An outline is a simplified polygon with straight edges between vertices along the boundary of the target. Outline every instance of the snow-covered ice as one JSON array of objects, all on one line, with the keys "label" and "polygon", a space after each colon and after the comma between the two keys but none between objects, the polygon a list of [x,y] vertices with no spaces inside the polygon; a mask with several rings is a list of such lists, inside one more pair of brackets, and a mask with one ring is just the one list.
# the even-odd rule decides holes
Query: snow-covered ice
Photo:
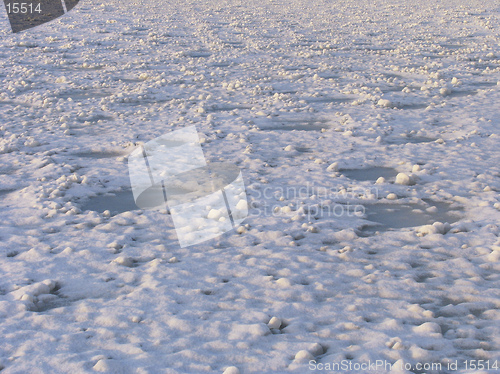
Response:
[{"label": "snow-covered ice", "polygon": [[[220,1],[210,0],[177,2],[84,0],[64,17],[25,32],[12,35],[4,9],[0,11],[0,369],[2,373],[283,373],[334,372],[333,363],[356,365],[381,360],[393,366],[369,371],[381,373],[423,373],[418,364],[435,364],[429,373],[472,372],[464,363],[482,362],[489,374],[500,366],[500,137],[500,8],[496,1],[310,0]],[[196,126],[206,163],[236,163],[243,177],[248,201],[234,201],[241,211],[239,227],[211,240],[181,249],[168,206],[145,211],[135,206],[127,168],[128,155],[153,139],[189,126]],[[208,205],[206,215],[215,220],[222,217],[218,210]],[[457,371],[446,369],[458,361]]]}]

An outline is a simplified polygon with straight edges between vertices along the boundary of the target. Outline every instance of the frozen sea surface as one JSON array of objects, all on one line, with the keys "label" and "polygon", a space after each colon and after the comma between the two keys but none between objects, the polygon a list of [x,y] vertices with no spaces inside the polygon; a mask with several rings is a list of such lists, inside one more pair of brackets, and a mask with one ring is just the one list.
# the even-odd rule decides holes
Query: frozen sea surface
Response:
[{"label": "frozen sea surface", "polygon": [[[343,362],[354,365],[380,360],[394,366],[391,373],[423,373],[421,364],[435,364],[430,373],[448,373],[448,363],[460,362],[455,372],[467,373],[463,361],[482,360],[493,373],[500,364],[500,153],[499,149],[500,11],[497,1],[310,0],[222,1],[211,0],[178,2],[84,0],[64,17],[26,32],[11,34],[5,11],[0,11],[0,363],[1,373],[305,373]],[[142,144],[171,131],[195,124],[207,161],[237,163],[247,186],[250,214],[241,227],[218,238],[181,249],[167,207],[141,211],[132,202],[126,156]],[[388,373],[391,369],[381,366],[374,372]]]}]

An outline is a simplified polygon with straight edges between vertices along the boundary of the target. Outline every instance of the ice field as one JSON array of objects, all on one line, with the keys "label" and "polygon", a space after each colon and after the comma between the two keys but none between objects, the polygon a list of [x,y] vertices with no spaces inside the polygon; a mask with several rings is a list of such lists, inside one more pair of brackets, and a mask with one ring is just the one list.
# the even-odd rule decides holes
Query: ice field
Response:
[{"label": "ice field", "polygon": [[[2,6],[0,12],[0,373],[223,373],[227,374],[268,373],[500,373],[500,4],[495,1],[312,0],[128,1],[82,0],[72,11],[54,21],[14,35]],[[150,140],[188,126],[196,126],[206,161],[234,163],[242,171],[250,212],[241,226],[215,239],[181,248],[167,207],[144,211],[134,204],[127,164],[128,155]]]}]

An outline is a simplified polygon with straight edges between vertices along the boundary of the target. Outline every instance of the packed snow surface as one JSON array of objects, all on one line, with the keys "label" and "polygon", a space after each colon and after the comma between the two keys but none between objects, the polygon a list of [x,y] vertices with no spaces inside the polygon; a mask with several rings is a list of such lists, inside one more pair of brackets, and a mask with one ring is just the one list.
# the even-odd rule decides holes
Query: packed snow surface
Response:
[{"label": "packed snow surface", "polygon": [[[309,0],[94,1],[84,0],[72,12],[50,23],[12,35],[4,9],[0,10],[0,363],[2,373],[306,373],[310,372],[431,373],[469,372],[481,360],[485,374],[500,367],[500,137],[500,7],[497,1]],[[143,144],[171,131],[195,124],[207,162],[227,162],[239,165],[247,188],[249,216],[237,230],[181,250],[167,206],[143,211],[133,203],[126,157]],[[390,365],[355,371],[359,365],[379,360]]]}]

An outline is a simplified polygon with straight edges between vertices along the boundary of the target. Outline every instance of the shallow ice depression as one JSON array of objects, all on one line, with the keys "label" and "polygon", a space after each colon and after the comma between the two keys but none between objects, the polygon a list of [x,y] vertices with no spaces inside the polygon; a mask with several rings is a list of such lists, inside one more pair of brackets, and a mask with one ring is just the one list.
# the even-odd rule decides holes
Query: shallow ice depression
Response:
[{"label": "shallow ice depression", "polygon": [[96,159],[109,158],[113,158],[122,157],[127,155],[128,154],[124,152],[112,151],[83,151],[81,152],[71,153],[70,156],[74,156],[82,158],[91,158]]},{"label": "shallow ice depression", "polygon": [[395,169],[387,167],[370,167],[372,168],[356,169],[343,169],[339,172],[348,178],[358,181],[376,181],[380,176],[387,180],[395,179],[395,178],[398,173]]},{"label": "shallow ice depression", "polygon": [[[156,196],[158,190],[154,188],[147,191],[153,195],[148,196],[147,192],[138,197],[137,205],[134,198],[131,188],[127,188],[122,190],[97,195],[77,201],[82,211],[94,211],[102,214],[105,211],[109,211],[111,216],[130,211],[145,209],[156,209],[167,208],[165,203],[158,205],[155,201],[157,200],[147,200],[152,196]],[[186,194],[193,191],[180,188],[171,188],[168,190],[172,193]]]},{"label": "shallow ice depression", "polygon": [[0,189],[0,199],[4,197],[6,195],[17,190],[13,189]]},{"label": "shallow ice depression", "polygon": [[89,198],[78,202],[82,211],[95,211],[102,214],[105,211],[109,211],[112,216],[129,211],[133,211],[139,209],[135,203],[131,189],[124,190],[98,195]]},{"label": "shallow ice depression", "polygon": [[437,139],[423,136],[400,136],[398,137],[393,137],[386,139],[386,143],[390,144],[394,144],[398,145],[411,143],[414,144],[433,142]]},{"label": "shallow ice depression", "polygon": [[261,131],[320,131],[329,127],[328,123],[329,121],[325,119],[316,118],[312,117],[303,117],[297,116],[296,118],[290,117],[285,118],[281,117],[273,119],[270,123],[257,123],[257,125]]},{"label": "shallow ice depression", "polygon": [[432,224],[435,222],[450,223],[457,222],[462,216],[460,207],[446,202],[438,202],[426,199],[418,203],[378,203],[365,205],[365,219],[369,222],[360,229],[360,236],[369,236],[377,233],[386,231]]},{"label": "shallow ice depression", "polygon": [[75,101],[79,101],[90,100],[95,99],[95,100],[104,98],[112,95],[112,93],[104,90],[98,89],[72,89],[74,90],[69,90],[61,92],[57,95],[60,98],[66,99],[70,98]]}]

